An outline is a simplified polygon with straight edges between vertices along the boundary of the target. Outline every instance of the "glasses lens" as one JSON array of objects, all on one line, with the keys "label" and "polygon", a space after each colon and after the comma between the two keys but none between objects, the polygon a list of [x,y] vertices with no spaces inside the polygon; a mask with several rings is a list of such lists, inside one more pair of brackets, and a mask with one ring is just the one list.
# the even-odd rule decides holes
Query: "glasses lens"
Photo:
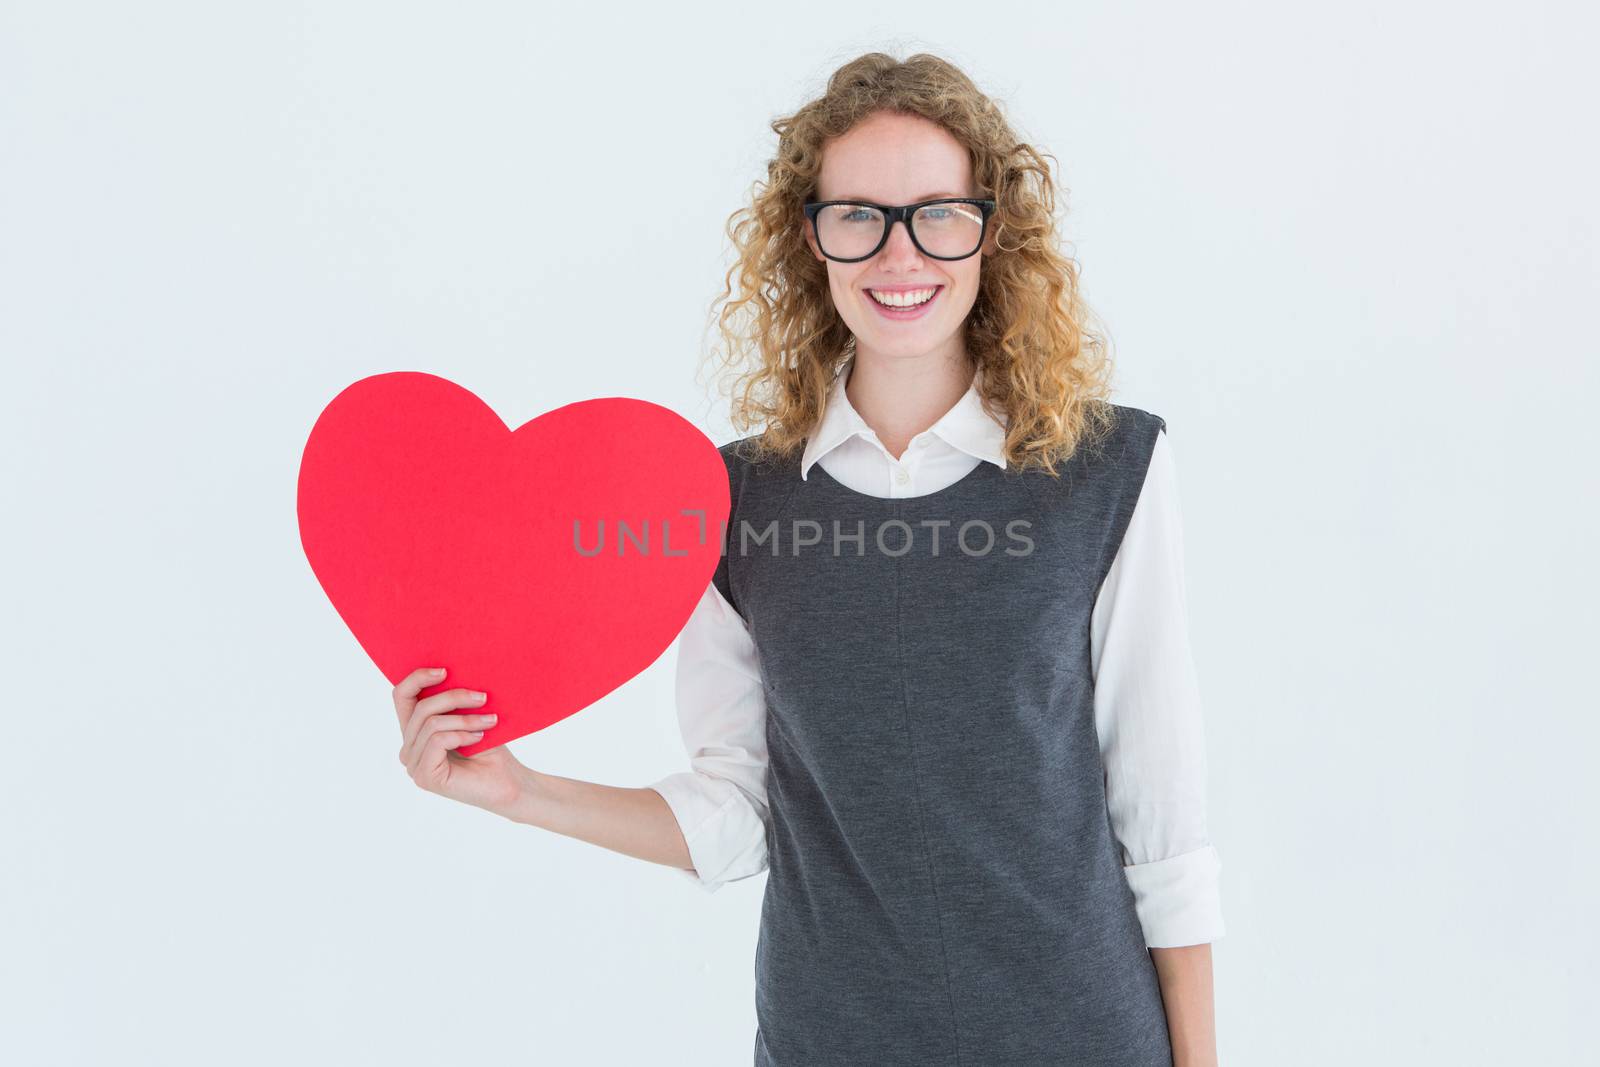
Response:
[{"label": "glasses lens", "polygon": [[976,251],[981,239],[983,227],[983,217],[979,205],[955,202],[926,205],[912,215],[912,224],[916,238],[926,251],[934,256],[957,257],[969,255]]},{"label": "glasses lens", "polygon": [[836,204],[823,207],[816,214],[818,240],[825,255],[846,259],[859,258],[872,252],[882,238],[884,230],[884,214],[866,204]]},{"label": "glasses lens", "polygon": [[[978,205],[963,203],[936,203],[923,207],[913,214],[911,221],[916,239],[930,255],[954,258],[964,257],[975,252],[981,240],[983,228],[983,217]],[[857,259],[870,254],[884,236],[884,214],[869,204],[832,204],[821,208],[816,215],[818,239],[824,254],[841,259]]]}]

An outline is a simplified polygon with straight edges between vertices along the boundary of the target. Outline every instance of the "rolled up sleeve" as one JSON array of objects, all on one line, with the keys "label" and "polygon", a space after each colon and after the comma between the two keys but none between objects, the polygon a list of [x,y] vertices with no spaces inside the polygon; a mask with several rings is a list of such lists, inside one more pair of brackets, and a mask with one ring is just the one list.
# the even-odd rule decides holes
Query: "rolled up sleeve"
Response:
[{"label": "rolled up sleeve", "polygon": [[694,868],[679,873],[711,893],[726,883],[753,876],[767,869],[765,701],[756,648],[741,618],[712,582],[708,586],[680,636],[675,691],[679,724],[691,770],[671,774],[649,785],[669,804],[687,844]]},{"label": "rolled up sleeve", "polygon": [[1165,430],[1159,433],[1140,496],[1116,556],[1097,597],[1091,624],[1091,654],[1095,672],[1095,716],[1104,770],[1108,813],[1148,947],[1171,947],[1215,941],[1224,935],[1220,893],[1220,859],[1208,835],[1206,813],[1207,772],[1202,707],[1188,632],[1182,532],[1175,466]]}]

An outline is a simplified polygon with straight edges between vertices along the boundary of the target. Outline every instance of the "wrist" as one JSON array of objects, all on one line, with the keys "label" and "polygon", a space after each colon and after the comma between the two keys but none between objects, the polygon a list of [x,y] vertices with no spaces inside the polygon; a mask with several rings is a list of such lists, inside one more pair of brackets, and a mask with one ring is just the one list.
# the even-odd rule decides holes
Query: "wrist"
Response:
[{"label": "wrist", "polygon": [[508,803],[496,812],[509,820],[531,826],[542,826],[542,815],[546,806],[546,776],[535,770],[524,766],[517,771],[516,778],[517,787]]},{"label": "wrist", "polygon": [[1218,1061],[1215,1045],[1184,1042],[1180,1040],[1172,1043],[1173,1067],[1217,1067]]}]

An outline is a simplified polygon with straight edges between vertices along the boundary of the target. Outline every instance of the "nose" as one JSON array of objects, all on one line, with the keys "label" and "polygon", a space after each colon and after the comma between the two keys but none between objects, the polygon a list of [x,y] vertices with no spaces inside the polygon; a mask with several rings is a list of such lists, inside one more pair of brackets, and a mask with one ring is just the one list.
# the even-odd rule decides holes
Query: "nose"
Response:
[{"label": "nose", "polygon": [[879,255],[880,260],[884,266],[904,265],[908,267],[918,266],[921,262],[921,254],[912,239],[909,230],[909,220],[899,220],[892,225],[886,243]]}]

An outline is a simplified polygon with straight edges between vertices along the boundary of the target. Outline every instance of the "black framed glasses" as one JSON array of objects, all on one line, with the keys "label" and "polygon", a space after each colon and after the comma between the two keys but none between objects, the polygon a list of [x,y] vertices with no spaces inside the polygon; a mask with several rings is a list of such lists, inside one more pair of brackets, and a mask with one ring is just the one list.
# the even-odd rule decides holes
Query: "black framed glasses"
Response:
[{"label": "black framed glasses", "polygon": [[839,262],[858,262],[876,255],[887,241],[893,223],[904,221],[914,245],[926,256],[940,260],[961,260],[977,253],[986,233],[988,220],[997,205],[993,199],[969,198],[941,198],[902,206],[890,206],[861,201],[833,200],[804,203],[803,208],[823,256]]}]

